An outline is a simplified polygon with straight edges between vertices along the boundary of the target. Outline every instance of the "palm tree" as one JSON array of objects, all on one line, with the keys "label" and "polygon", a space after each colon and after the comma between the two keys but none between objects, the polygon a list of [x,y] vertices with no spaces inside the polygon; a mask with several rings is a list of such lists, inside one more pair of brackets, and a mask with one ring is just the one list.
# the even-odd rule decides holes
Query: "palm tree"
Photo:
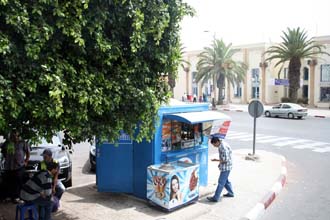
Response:
[{"label": "palm tree", "polygon": [[[182,43],[180,46],[179,57],[179,61],[180,65],[184,70],[186,73],[186,68],[189,68],[190,64],[190,63],[183,58],[185,51],[184,52],[185,47],[182,46]],[[172,99],[174,95],[174,88],[176,85],[176,80],[177,74],[175,73],[169,73],[168,76],[168,84],[172,93]],[[188,71],[189,73],[189,70]]]},{"label": "palm tree", "polygon": [[[247,70],[247,66],[244,63],[233,60],[233,55],[239,51],[231,48],[232,44],[226,45],[222,40],[214,39],[211,47],[205,47],[202,53],[198,54],[199,60],[197,66],[197,71],[196,80],[197,82],[201,81],[202,84],[206,83],[209,79],[213,80],[213,85],[217,85],[218,91],[218,104],[223,104],[223,89],[225,85],[225,79],[232,85],[239,83],[243,81]],[[216,92],[214,88],[214,97],[216,97]]]},{"label": "palm tree", "polygon": [[301,60],[305,58],[315,58],[316,55],[323,54],[328,54],[323,50],[325,47],[316,43],[316,42],[311,39],[307,39],[307,33],[299,28],[293,29],[287,28],[287,32],[282,31],[284,36],[281,37],[283,41],[280,45],[270,47],[265,53],[271,55],[264,61],[270,61],[275,59],[278,60],[275,67],[281,64],[280,73],[282,69],[285,62],[289,61],[288,73],[289,85],[289,98],[291,102],[297,102],[297,94],[300,87],[300,78]]}]

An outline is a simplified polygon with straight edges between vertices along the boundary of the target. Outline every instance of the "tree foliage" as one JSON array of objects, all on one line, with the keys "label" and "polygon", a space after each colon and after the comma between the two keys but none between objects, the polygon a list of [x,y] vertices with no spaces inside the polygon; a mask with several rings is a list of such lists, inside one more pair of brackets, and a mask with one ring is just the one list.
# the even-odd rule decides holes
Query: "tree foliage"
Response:
[{"label": "tree foliage", "polygon": [[155,115],[160,104],[168,101],[169,93],[166,83],[162,80],[161,73],[177,71],[180,56],[179,23],[185,15],[192,13],[192,9],[180,0],[152,0],[148,1],[132,0],[72,0],[68,1],[50,0],[27,1],[23,0],[0,0],[0,134],[5,135],[13,128],[20,129],[24,138],[49,137],[56,131],[68,129],[76,140],[83,140],[96,134],[113,140],[118,137],[120,130],[124,130],[132,136],[138,125],[139,134],[134,137],[138,140],[149,137],[154,128]]},{"label": "tree foliage", "polygon": [[209,79],[213,80],[213,85],[217,84],[218,92],[218,104],[223,104],[223,95],[222,88],[224,88],[225,80],[226,80],[232,85],[243,81],[247,70],[247,66],[243,63],[233,59],[234,54],[238,52],[238,50],[233,49],[231,44],[226,45],[223,40],[214,39],[211,47],[205,47],[203,51],[199,55],[199,60],[197,66],[197,70],[198,72],[196,78],[197,82],[201,81],[203,85],[205,82],[206,84]]},{"label": "tree foliage", "polygon": [[306,31],[302,30],[298,27],[293,29],[287,28],[287,32],[283,31],[283,36],[281,37],[283,41],[281,44],[274,46],[270,47],[265,53],[270,55],[265,61],[272,60],[276,60],[275,67],[281,65],[280,71],[281,71],[285,62],[289,61],[288,77],[289,81],[289,99],[293,102],[297,103],[297,94],[300,87],[300,78],[301,60],[305,58],[314,58],[320,54],[329,54],[324,51],[324,46],[317,44],[313,39],[308,39]]}]

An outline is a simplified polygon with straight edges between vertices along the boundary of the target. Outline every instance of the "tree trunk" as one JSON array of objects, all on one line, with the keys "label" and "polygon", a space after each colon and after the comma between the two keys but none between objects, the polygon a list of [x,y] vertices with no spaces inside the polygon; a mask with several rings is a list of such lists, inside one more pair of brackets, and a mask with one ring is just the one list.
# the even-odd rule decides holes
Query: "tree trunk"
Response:
[{"label": "tree trunk", "polygon": [[223,74],[220,74],[217,81],[217,86],[219,90],[218,93],[218,104],[221,105],[223,104],[223,94],[224,80],[225,78]]},{"label": "tree trunk", "polygon": [[216,85],[217,83],[216,78],[217,77],[213,76],[213,89],[212,93],[213,91],[212,106],[214,108],[216,108],[215,100],[216,98]]},{"label": "tree trunk", "polygon": [[296,103],[297,103],[298,95],[298,90],[300,87],[300,74],[301,62],[299,58],[295,57],[291,59],[289,63],[289,71],[288,75],[289,81],[289,97],[291,102]]},{"label": "tree trunk", "polygon": [[170,87],[170,90],[172,94],[173,95],[171,95],[173,99],[174,97],[174,88],[176,84],[175,79],[173,75],[174,74],[169,74],[168,77],[168,83]]},{"label": "tree trunk", "polygon": [[227,102],[228,104],[231,103],[231,91],[232,83],[231,85],[227,79],[227,94],[226,92]]}]

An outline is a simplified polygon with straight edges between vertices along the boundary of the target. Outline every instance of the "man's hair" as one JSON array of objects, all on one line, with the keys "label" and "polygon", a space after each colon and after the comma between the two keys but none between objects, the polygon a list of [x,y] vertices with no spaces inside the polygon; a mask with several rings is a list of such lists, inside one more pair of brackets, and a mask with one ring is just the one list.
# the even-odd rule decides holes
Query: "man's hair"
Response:
[{"label": "man's hair", "polygon": [[220,140],[218,137],[212,137],[211,142],[211,144],[214,144],[221,141]]},{"label": "man's hair", "polygon": [[47,170],[50,171],[54,169],[57,169],[58,167],[58,163],[56,163],[52,161],[48,163],[47,164]]}]

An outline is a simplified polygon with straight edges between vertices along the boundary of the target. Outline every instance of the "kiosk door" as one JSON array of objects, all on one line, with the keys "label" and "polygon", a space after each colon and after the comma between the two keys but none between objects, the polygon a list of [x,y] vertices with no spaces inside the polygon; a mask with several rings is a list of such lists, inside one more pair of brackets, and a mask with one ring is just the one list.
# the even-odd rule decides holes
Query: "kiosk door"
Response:
[{"label": "kiosk door", "polygon": [[97,165],[97,181],[98,191],[103,192],[116,192],[133,193],[133,146],[132,142],[124,143],[120,143],[116,145],[108,143],[104,143],[97,145],[96,161]]}]

